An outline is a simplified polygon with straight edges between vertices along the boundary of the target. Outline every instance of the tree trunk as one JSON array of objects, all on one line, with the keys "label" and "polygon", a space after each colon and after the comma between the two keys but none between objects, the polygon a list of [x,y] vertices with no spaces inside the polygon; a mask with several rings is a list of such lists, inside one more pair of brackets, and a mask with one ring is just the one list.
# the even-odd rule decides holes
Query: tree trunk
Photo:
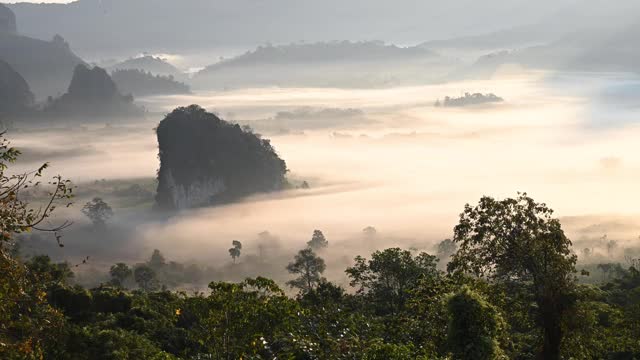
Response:
[{"label": "tree trunk", "polygon": [[544,332],[544,338],[543,351],[542,358],[546,360],[560,360],[560,349],[561,345],[562,333],[561,327],[558,319],[558,324],[545,325]]},{"label": "tree trunk", "polygon": [[562,311],[558,307],[560,306],[552,299],[546,299],[541,302],[542,322],[544,333],[544,339],[542,353],[540,358],[546,360],[560,360],[560,351],[563,334],[562,329]]}]

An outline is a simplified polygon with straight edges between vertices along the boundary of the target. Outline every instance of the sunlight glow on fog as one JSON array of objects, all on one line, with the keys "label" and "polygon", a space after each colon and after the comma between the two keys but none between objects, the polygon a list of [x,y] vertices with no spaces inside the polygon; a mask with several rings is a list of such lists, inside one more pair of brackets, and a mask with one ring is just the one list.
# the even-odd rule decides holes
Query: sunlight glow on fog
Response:
[{"label": "sunlight glow on fog", "polygon": [[[287,163],[293,176],[310,181],[311,190],[258,196],[233,205],[191,211],[164,222],[153,222],[137,226],[139,235],[149,248],[163,248],[175,258],[206,260],[228,258],[224,250],[232,238],[244,240],[247,253],[255,253],[255,235],[265,229],[280,237],[291,252],[303,246],[314,229],[322,229],[330,240],[342,244],[331,250],[341,257],[367,253],[360,242],[348,241],[367,226],[373,226],[402,245],[423,248],[451,235],[451,229],[466,202],[475,202],[483,195],[503,197],[526,191],[537,200],[547,202],[562,217],[589,215],[636,215],[640,196],[635,179],[640,175],[640,163],[636,156],[640,129],[637,125],[613,126],[595,133],[587,127],[595,115],[604,116],[594,108],[593,101],[579,94],[592,94],[609,85],[605,80],[592,83],[572,96],[546,80],[544,73],[533,73],[528,76],[441,85],[370,90],[306,89],[254,89],[212,93],[196,96],[178,96],[142,99],[146,106],[154,110],[168,111],[177,106],[197,103],[222,115],[232,113],[236,120],[264,119],[279,111],[304,106],[362,109],[374,125],[349,125],[285,135],[266,135]],[[79,182],[105,178],[154,177],[158,166],[154,128],[161,116],[135,126],[74,130],[72,142],[65,135],[40,137],[33,134],[13,134],[14,145],[27,148],[44,141],[44,148],[63,150],[72,147],[79,152],[63,164],[53,159],[53,170]],[[493,92],[505,98],[505,104],[459,109],[433,107],[434,101],[447,95],[455,96],[464,91]],[[629,115],[622,109],[597,120],[615,124],[616,117]]]}]

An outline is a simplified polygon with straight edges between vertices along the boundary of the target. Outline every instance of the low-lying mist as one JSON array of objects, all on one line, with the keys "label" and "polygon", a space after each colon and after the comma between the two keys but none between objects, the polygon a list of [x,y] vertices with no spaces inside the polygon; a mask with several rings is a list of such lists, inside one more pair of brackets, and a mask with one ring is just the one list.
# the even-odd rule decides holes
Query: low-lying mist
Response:
[{"label": "low-lying mist", "polygon": [[[587,81],[578,76],[558,79],[542,72],[516,76],[499,76],[489,81],[464,82],[425,86],[365,90],[269,88],[214,92],[197,95],[143,98],[141,102],[155,114],[131,124],[72,126],[49,130],[27,130],[10,133],[13,145],[23,150],[24,158],[16,167],[22,170],[35,167],[39,161],[52,161],[50,174],[60,173],[76,182],[79,192],[74,209],[58,214],[77,221],[64,235],[66,248],[50,249],[54,255],[74,263],[86,256],[92,256],[86,270],[105,268],[117,261],[136,263],[147,259],[153,249],[159,249],[171,260],[191,262],[219,269],[220,280],[266,275],[282,281],[288,278],[284,266],[298,250],[303,248],[315,229],[322,230],[331,244],[321,255],[327,260],[327,278],[344,283],[344,269],[356,255],[368,256],[373,250],[395,246],[433,252],[436,243],[452,235],[452,229],[465,203],[474,203],[483,195],[505,198],[522,191],[554,208],[579,251],[580,245],[599,247],[604,234],[619,241],[619,256],[625,246],[632,246],[640,231],[637,208],[640,198],[635,179],[640,175],[640,160],[637,156],[640,127],[630,120],[634,116],[629,107],[612,108],[602,95],[619,85],[614,78],[601,77]],[[255,196],[234,204],[187,211],[168,217],[152,212],[152,197],[133,204],[123,202],[99,181],[143,184],[152,191],[158,164],[154,128],[167,111],[194,102],[228,120],[250,125],[269,139],[289,167],[292,182],[308,181],[310,188]],[[317,118],[304,127],[292,119],[279,122],[277,129],[264,123],[280,112],[302,109],[339,109],[357,111],[359,120],[330,121],[328,126],[319,126]],[[83,203],[98,195],[114,206],[115,215],[104,232],[93,231],[79,211]],[[460,108],[434,108],[434,102],[447,96],[457,97],[466,92],[494,93],[505,99],[504,103]],[[227,251],[233,239],[243,242],[242,255],[235,267]],[[370,225],[378,230],[375,236],[366,235],[361,231]],[[270,237],[257,235],[268,230]]]}]

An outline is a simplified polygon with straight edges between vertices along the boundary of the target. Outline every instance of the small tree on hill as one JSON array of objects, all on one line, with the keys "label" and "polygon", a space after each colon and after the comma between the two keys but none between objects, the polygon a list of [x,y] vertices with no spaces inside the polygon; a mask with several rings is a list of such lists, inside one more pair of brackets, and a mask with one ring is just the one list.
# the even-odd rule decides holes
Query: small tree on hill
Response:
[{"label": "small tree on hill", "polygon": [[307,244],[310,248],[317,251],[318,250],[329,247],[328,246],[328,242],[325,237],[321,230],[314,230],[314,232],[312,236],[312,238]]},{"label": "small tree on hill", "polygon": [[242,245],[240,241],[234,240],[232,242],[232,246],[233,247],[228,250],[232,258],[234,263],[236,262],[236,258],[239,258],[241,254]]},{"label": "small tree on hill", "polygon": [[377,230],[375,227],[371,226],[368,226],[362,230],[363,235],[367,238],[374,238],[377,234]]},{"label": "small tree on hill", "polygon": [[326,265],[323,259],[317,256],[311,248],[305,248],[307,249],[300,250],[295,257],[294,262],[288,264],[287,269],[289,273],[299,276],[293,280],[287,282],[288,285],[294,288],[298,288],[303,293],[307,293],[316,288],[319,284],[325,280],[321,275],[326,270]]},{"label": "small tree on hill", "polygon": [[441,260],[448,261],[449,258],[455,253],[457,249],[457,245],[451,239],[447,239],[442,241],[438,244],[437,250],[438,258]]},{"label": "small tree on hill", "polygon": [[166,265],[166,261],[165,258],[161,252],[157,249],[155,249],[152,254],[148,263],[149,266],[154,269],[160,269]]},{"label": "small tree on hill", "polygon": [[102,198],[96,197],[91,201],[86,203],[82,209],[83,214],[89,218],[96,227],[104,227],[106,223],[114,214],[112,209]]},{"label": "small tree on hill", "polygon": [[152,291],[158,288],[155,271],[147,265],[140,265],[135,268],[134,273],[134,278],[136,282],[142,290],[147,291]]},{"label": "small tree on hill", "polygon": [[112,278],[111,281],[112,284],[117,287],[122,287],[126,279],[132,276],[133,272],[129,266],[123,263],[117,263],[111,267],[109,272]]}]

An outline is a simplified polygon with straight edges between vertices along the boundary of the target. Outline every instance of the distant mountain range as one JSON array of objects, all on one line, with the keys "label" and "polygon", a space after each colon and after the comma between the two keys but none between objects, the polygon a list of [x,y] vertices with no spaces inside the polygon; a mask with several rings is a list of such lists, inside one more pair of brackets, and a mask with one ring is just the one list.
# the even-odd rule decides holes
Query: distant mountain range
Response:
[{"label": "distant mountain range", "polygon": [[489,75],[503,64],[517,64],[533,68],[557,70],[594,71],[617,71],[636,72],[640,71],[640,49],[634,44],[640,35],[640,1],[632,0],[621,0],[614,3],[602,0],[582,0],[537,23],[502,30],[490,33],[422,43],[420,47],[443,52],[453,49],[488,53],[471,66],[456,73],[460,77],[475,75]]},{"label": "distant mountain range", "polygon": [[[76,65],[86,63],[72,51],[68,42],[59,33],[70,39],[74,49],[81,48],[83,53],[102,54],[107,58],[119,57],[118,53],[165,53],[203,49],[211,50],[226,44],[240,45],[256,49],[234,57],[213,63],[189,78],[166,60],[152,56],[135,57],[110,66],[109,69],[140,70],[154,74],[169,75],[198,89],[258,86],[302,86],[377,87],[489,76],[505,64],[517,64],[530,68],[589,71],[640,71],[640,49],[633,44],[640,34],[640,0],[619,0],[612,4],[603,0],[544,0],[534,3],[523,0],[490,0],[482,3],[463,0],[455,4],[425,0],[401,0],[393,4],[379,0],[372,0],[366,3],[333,1],[317,2],[294,0],[273,0],[268,2],[208,0],[181,2],[166,0],[80,0],[66,5],[25,3],[0,6],[0,59],[5,61],[26,80],[37,99],[60,96],[66,90]],[[416,46],[397,46],[378,41],[326,41],[328,37],[357,39],[368,38],[438,38],[440,34],[464,34],[462,36],[424,42]],[[148,94],[148,85],[161,80],[168,88],[176,85],[155,76],[125,86],[128,90]],[[463,18],[469,21],[464,30],[452,30]],[[254,45],[269,40],[290,45]],[[514,15],[509,21],[497,17],[500,13]],[[488,17],[479,22],[473,19],[483,14]],[[490,18],[497,20],[492,25],[485,22]],[[450,30],[437,30],[438,24]],[[329,18],[332,27],[325,27]]]},{"label": "distant mountain range", "polygon": [[15,17],[10,9],[0,4],[0,59],[7,63],[24,78],[37,98],[43,98],[47,96],[55,96],[65,90],[68,85],[76,65],[84,62],[72,52],[67,42],[61,37],[56,34],[50,42],[21,35],[15,25]]},{"label": "distant mountain range", "polygon": [[454,76],[459,78],[478,77],[486,77],[491,75],[503,65],[516,64],[529,68],[562,71],[624,72],[633,72],[640,73],[640,49],[632,44],[640,37],[640,22],[626,26],[625,28],[606,31],[593,29],[585,30],[566,35],[558,40],[543,44],[531,46],[509,51],[500,51],[480,57],[473,65],[456,71]]},{"label": "distant mountain range", "polygon": [[446,1],[436,0],[374,0],[362,1],[326,0],[322,1],[300,0],[272,0],[266,1],[244,0],[191,0],[187,1],[165,0],[80,0],[67,4],[45,4],[21,3],[9,5],[18,14],[18,26],[27,35],[40,38],[49,38],[58,33],[70,41],[79,53],[93,58],[108,54],[128,54],[133,51],[154,53],[173,52],[229,46],[250,48],[270,42],[275,43],[315,42],[348,39],[354,41],[380,40],[400,44],[413,44],[426,40],[467,36],[534,23],[552,15],[577,0],[487,0],[483,1],[469,0]]},{"label": "distant mountain range", "polygon": [[551,15],[532,23],[472,35],[439,40],[426,41],[419,46],[433,50],[456,49],[479,50],[492,51],[510,49],[517,49],[537,45],[547,44],[568,37],[578,37],[581,33],[586,40],[595,33],[608,34],[623,32],[631,25],[640,21],[640,2],[635,0],[620,0],[613,2],[602,0],[582,0],[574,2]]},{"label": "distant mountain range", "polygon": [[[278,46],[261,46],[253,51],[210,65],[196,74],[190,81],[197,87],[204,88],[216,87],[271,86],[380,86],[404,83],[409,79],[413,81],[430,81],[451,69],[455,61],[445,58],[430,50],[418,47],[401,47],[377,41],[362,42],[334,41],[332,42],[300,43]],[[426,67],[434,70],[439,67],[442,71],[425,71]]]}]

